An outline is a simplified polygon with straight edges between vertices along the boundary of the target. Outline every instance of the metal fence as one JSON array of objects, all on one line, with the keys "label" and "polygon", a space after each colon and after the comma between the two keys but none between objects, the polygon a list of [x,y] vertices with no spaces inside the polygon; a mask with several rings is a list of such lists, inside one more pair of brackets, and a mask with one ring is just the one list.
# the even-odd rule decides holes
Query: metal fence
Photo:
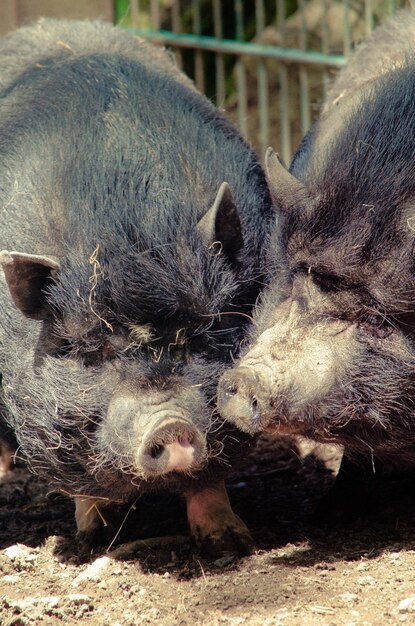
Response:
[{"label": "metal fence", "polygon": [[297,144],[317,114],[334,72],[343,65],[353,46],[398,8],[410,3],[403,0],[156,0],[116,0],[117,22],[156,43],[171,47],[176,53],[179,65],[194,79],[199,89],[205,93],[236,122],[242,132],[253,144],[262,157],[267,145],[273,145],[288,164]]}]

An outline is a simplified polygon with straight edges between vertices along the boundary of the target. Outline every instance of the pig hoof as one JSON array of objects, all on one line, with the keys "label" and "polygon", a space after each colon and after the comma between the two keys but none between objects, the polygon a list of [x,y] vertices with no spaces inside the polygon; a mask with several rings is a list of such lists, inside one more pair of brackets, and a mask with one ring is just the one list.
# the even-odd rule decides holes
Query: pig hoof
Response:
[{"label": "pig hoof", "polygon": [[197,545],[202,552],[211,556],[218,557],[228,553],[237,556],[244,556],[252,554],[256,549],[254,541],[248,529],[239,517],[233,515],[233,519],[228,521],[219,527],[206,529],[200,525],[191,530]]},{"label": "pig hoof", "polygon": [[103,531],[104,529],[99,527],[86,531],[78,531],[76,535],[77,542],[81,551],[84,552],[89,552],[97,548],[104,546],[106,543],[105,533]]},{"label": "pig hoof", "polygon": [[11,471],[14,467],[14,463],[13,459],[14,453],[9,453],[9,451],[6,451],[0,454],[0,478],[4,476]]},{"label": "pig hoof", "polygon": [[81,549],[87,551],[97,547],[107,545],[111,540],[110,534],[113,529],[111,524],[106,521],[109,511],[106,507],[104,517],[103,508],[99,501],[93,498],[75,497],[75,515],[77,527],[77,539]]},{"label": "pig hoof", "polygon": [[85,530],[77,530],[76,537],[77,543],[81,552],[88,553],[108,547],[110,545],[115,547],[119,543],[117,535],[117,528],[112,522],[107,525],[98,524]]},{"label": "pig hoof", "polygon": [[198,490],[190,490],[185,493],[188,521],[191,532],[199,548],[204,552],[212,556],[220,556],[224,554],[245,555],[252,554],[255,550],[255,545],[248,529],[239,517],[233,513],[226,490],[225,484],[222,480]]}]

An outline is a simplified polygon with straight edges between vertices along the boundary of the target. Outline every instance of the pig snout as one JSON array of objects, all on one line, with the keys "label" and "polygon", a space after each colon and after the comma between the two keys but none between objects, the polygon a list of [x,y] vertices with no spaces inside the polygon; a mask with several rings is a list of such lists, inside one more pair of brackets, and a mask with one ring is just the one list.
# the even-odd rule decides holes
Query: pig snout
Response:
[{"label": "pig snout", "polygon": [[218,409],[224,419],[233,423],[241,430],[253,434],[263,431],[274,432],[283,428],[288,424],[293,428],[294,422],[303,421],[309,413],[309,408],[319,406],[323,410],[327,404],[327,398],[336,391],[346,372],[353,373],[353,363],[358,351],[355,325],[338,320],[326,320],[318,319],[318,323],[303,317],[295,325],[295,316],[291,315],[289,322],[284,321],[264,331],[246,355],[241,358],[239,366],[223,374],[218,384]]},{"label": "pig snout", "polygon": [[208,414],[204,398],[197,389],[183,387],[173,391],[171,387],[160,389],[138,387],[139,391],[135,389],[135,381],[126,381],[116,388],[109,403],[107,414],[100,424],[97,433],[97,445],[100,455],[113,466],[127,472],[136,479],[150,480],[158,477],[165,481],[171,473],[189,473],[202,469],[207,459],[206,427]]},{"label": "pig snout", "polygon": [[271,396],[266,391],[268,386],[266,376],[254,368],[241,366],[226,372],[221,377],[218,388],[218,408],[221,415],[227,420],[232,422],[243,431],[253,434],[266,427],[268,420],[267,416],[270,412],[267,399]]},{"label": "pig snout", "polygon": [[189,472],[200,469],[206,459],[207,453],[205,439],[195,426],[185,420],[177,418],[167,418],[158,423],[144,439],[138,453],[137,463],[147,476],[160,476],[174,471],[183,472]]}]

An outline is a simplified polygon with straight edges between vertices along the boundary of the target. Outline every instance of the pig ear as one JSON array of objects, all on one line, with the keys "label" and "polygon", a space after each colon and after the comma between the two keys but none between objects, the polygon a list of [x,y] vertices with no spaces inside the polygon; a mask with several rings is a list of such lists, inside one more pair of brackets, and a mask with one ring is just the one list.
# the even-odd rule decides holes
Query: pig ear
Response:
[{"label": "pig ear", "polygon": [[266,150],[265,161],[265,167],[267,179],[274,205],[283,212],[288,210],[292,206],[301,198],[306,195],[306,189],[299,180],[292,175],[284,166],[281,161],[278,154],[270,147]]},{"label": "pig ear", "polygon": [[4,250],[0,252],[0,261],[11,296],[15,304],[24,315],[32,319],[40,320],[45,318],[48,312],[45,294],[45,290],[56,276],[61,266],[52,258],[15,252],[10,252]]},{"label": "pig ear", "polygon": [[220,187],[214,202],[210,209],[207,212],[198,222],[198,229],[205,244],[209,249],[216,241],[222,246],[221,251],[231,260],[235,260],[237,254],[244,246],[241,224],[236,206],[234,202],[232,194],[228,184],[224,181]]}]

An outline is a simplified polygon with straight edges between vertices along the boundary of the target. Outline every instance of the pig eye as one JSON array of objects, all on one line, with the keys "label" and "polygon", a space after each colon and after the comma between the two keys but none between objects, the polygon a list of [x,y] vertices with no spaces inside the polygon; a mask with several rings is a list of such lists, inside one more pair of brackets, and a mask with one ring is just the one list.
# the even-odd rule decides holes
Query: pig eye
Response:
[{"label": "pig eye", "polygon": [[321,274],[317,273],[313,273],[313,280],[322,291],[327,293],[332,292],[336,292],[341,291],[342,287],[341,283],[338,278],[334,276]]},{"label": "pig eye", "polygon": [[386,318],[380,315],[376,314],[366,314],[361,317],[359,321],[359,325],[364,328],[367,332],[379,338],[385,338],[390,335],[393,331],[393,327]]},{"label": "pig eye", "polygon": [[361,319],[361,322],[374,326],[378,327],[383,325],[387,322],[383,316],[372,313],[370,314],[364,314]]},{"label": "pig eye", "polygon": [[95,351],[90,351],[86,352],[82,355],[84,364],[86,367],[100,365],[102,362],[104,357],[103,356],[103,352],[98,350],[93,350]]},{"label": "pig eye", "polygon": [[320,272],[312,266],[304,262],[302,262],[293,268],[292,273],[293,277],[297,274],[303,274],[311,275],[315,284],[324,292],[336,292],[348,287],[342,283],[342,280],[337,276]]},{"label": "pig eye", "polygon": [[55,347],[53,351],[53,356],[57,357],[58,358],[66,358],[70,356],[73,351],[73,347],[70,343],[70,342],[62,340],[62,341],[56,343]]},{"label": "pig eye", "polygon": [[180,345],[171,346],[169,350],[170,357],[172,361],[177,362],[184,360],[186,353],[185,345],[184,344],[180,344]]},{"label": "pig eye", "polygon": [[113,345],[108,342],[107,342],[103,345],[102,352],[102,356],[103,360],[112,360],[116,357],[118,350],[117,352],[116,346]]},{"label": "pig eye", "polygon": [[176,332],[174,341],[170,342],[168,345],[168,351],[170,359],[175,362],[179,362],[185,359],[186,352],[186,343],[185,328],[179,328]]}]

